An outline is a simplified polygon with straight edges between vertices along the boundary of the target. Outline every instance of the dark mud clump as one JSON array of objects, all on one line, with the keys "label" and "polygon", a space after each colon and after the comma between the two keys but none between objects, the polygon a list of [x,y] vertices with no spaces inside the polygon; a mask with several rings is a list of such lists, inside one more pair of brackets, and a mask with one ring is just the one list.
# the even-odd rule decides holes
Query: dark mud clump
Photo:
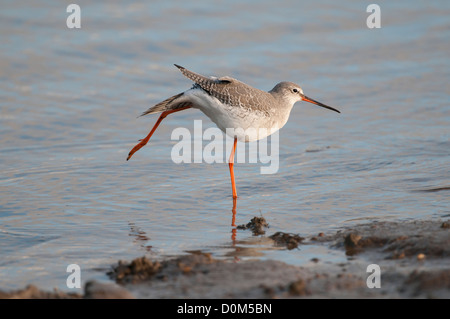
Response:
[{"label": "dark mud clump", "polygon": [[118,263],[108,275],[113,278],[119,283],[133,283],[141,281],[148,279],[152,277],[157,273],[158,273],[162,266],[158,261],[153,262],[145,257],[135,259],[129,263],[120,260]]},{"label": "dark mud clump", "polygon": [[375,236],[371,236],[364,238],[360,235],[356,233],[349,233],[344,239],[344,244],[347,256],[352,256],[364,251],[365,248],[375,248],[384,246],[388,241],[388,239]]},{"label": "dark mud clump", "polygon": [[150,280],[154,278],[157,279],[165,279],[167,272],[180,272],[183,274],[191,274],[198,265],[214,263],[214,261],[210,254],[197,251],[189,251],[190,255],[178,257],[179,258],[167,260],[162,262],[152,261],[145,257],[136,258],[130,262],[119,261],[108,274],[110,278],[114,279],[118,284],[132,284]]},{"label": "dark mud clump", "polygon": [[450,222],[444,222],[441,224],[441,228],[448,229],[450,229]]},{"label": "dark mud clump", "polygon": [[305,238],[302,237],[297,234],[293,234],[280,232],[276,232],[276,233],[268,237],[275,241],[276,245],[281,246],[285,246],[290,250],[291,250],[298,247],[299,243],[301,243]]},{"label": "dark mud clump", "polygon": [[256,236],[265,234],[265,232],[264,228],[270,227],[269,226],[264,217],[253,217],[250,222],[245,225],[241,225],[237,226],[237,229],[241,229],[246,230],[244,229],[249,229],[251,230],[253,235]]},{"label": "dark mud clump", "polygon": [[448,222],[416,221],[403,223],[389,222],[376,222],[369,224],[356,226],[355,228],[336,233],[335,235],[325,236],[321,238],[314,238],[314,240],[322,243],[329,242],[336,242],[332,246],[339,248],[343,246],[347,256],[352,256],[366,252],[377,252],[385,255],[385,259],[401,259],[409,257],[414,257],[419,260],[424,260],[425,258],[446,258],[450,256],[450,240]]},{"label": "dark mud clump", "polygon": [[82,295],[75,293],[66,293],[55,289],[54,291],[50,292],[43,291],[39,289],[33,285],[29,285],[23,289],[10,292],[0,292],[0,299],[78,299],[82,298]]},{"label": "dark mud clump", "polygon": [[293,296],[305,296],[310,294],[310,292],[308,289],[306,281],[303,279],[299,279],[289,284],[288,289],[289,294]]}]

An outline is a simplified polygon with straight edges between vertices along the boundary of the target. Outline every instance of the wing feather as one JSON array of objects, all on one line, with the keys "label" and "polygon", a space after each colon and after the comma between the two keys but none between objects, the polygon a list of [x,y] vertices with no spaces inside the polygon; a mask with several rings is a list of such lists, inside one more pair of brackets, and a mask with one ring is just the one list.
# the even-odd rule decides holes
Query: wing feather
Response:
[{"label": "wing feather", "polygon": [[240,107],[252,109],[259,111],[266,112],[266,109],[269,108],[269,103],[272,96],[268,93],[252,87],[231,77],[226,76],[218,78],[216,77],[208,77],[194,72],[175,64],[175,65],[182,73],[185,76],[194,82],[201,88],[225,104],[235,107]]}]

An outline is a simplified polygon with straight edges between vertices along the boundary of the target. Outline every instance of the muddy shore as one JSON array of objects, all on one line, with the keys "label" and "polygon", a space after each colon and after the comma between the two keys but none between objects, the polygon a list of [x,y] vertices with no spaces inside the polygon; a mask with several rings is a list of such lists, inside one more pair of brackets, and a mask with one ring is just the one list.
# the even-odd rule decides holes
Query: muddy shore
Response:
[{"label": "muddy shore", "polygon": [[[278,233],[261,235],[265,231],[258,230],[254,236],[265,236],[273,241],[273,245],[283,246],[292,251],[303,245],[325,245],[346,255],[348,262],[336,264],[325,263],[314,257],[309,265],[300,267],[273,260],[257,260],[234,262],[215,259],[208,253],[193,251],[179,257],[161,261],[150,260],[146,256],[129,261],[118,261],[108,273],[111,282],[101,282],[91,281],[86,283],[83,294],[69,293],[58,291],[46,292],[32,285],[18,291],[0,292],[0,298],[450,298],[450,220],[424,220],[405,222],[374,222],[360,225],[330,234],[321,233],[314,236],[303,237],[299,234]],[[249,231],[255,232],[255,227],[264,227],[268,224],[260,220],[258,225],[246,224]],[[380,274],[377,280],[374,270],[366,268],[373,263],[379,266]],[[380,288],[368,288],[368,283],[376,284],[378,279]]]}]

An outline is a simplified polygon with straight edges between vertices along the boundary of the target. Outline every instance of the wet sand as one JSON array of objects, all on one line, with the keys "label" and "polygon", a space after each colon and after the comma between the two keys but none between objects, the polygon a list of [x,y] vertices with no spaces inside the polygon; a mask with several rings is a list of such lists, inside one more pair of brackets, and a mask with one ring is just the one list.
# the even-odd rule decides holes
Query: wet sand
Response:
[{"label": "wet sand", "polygon": [[[0,298],[192,298],[393,298],[450,298],[450,220],[419,220],[406,222],[372,222],[341,230],[332,234],[320,233],[314,236],[302,237],[298,234],[281,233],[258,235],[267,237],[273,241],[273,245],[282,246],[294,252],[303,245],[323,245],[341,252],[347,256],[347,262],[335,264],[322,262],[319,258],[313,258],[310,264],[301,267],[274,260],[258,260],[230,262],[213,258],[211,254],[193,250],[186,255],[161,261],[151,260],[146,257],[137,258],[131,261],[118,261],[108,273],[112,282],[101,282],[91,281],[86,283],[83,294],[69,293],[59,291],[45,292],[32,285],[18,291],[0,292]],[[369,264],[378,264],[380,268],[380,288],[368,288],[367,281],[372,272],[366,272]],[[253,230],[251,222],[245,226],[249,232]],[[259,225],[263,227],[268,224],[258,219]],[[258,234],[265,233],[259,229]]]}]

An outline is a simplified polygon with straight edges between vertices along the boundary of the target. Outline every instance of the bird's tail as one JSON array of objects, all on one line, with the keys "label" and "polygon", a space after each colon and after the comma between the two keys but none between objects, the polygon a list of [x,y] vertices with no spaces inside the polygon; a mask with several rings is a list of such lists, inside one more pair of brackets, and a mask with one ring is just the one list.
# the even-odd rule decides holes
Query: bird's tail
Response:
[{"label": "bird's tail", "polygon": [[166,111],[175,110],[182,108],[187,108],[185,107],[190,106],[190,102],[183,101],[180,99],[184,94],[185,93],[180,93],[169,98],[151,107],[139,116],[143,116],[149,114],[158,113]]}]

